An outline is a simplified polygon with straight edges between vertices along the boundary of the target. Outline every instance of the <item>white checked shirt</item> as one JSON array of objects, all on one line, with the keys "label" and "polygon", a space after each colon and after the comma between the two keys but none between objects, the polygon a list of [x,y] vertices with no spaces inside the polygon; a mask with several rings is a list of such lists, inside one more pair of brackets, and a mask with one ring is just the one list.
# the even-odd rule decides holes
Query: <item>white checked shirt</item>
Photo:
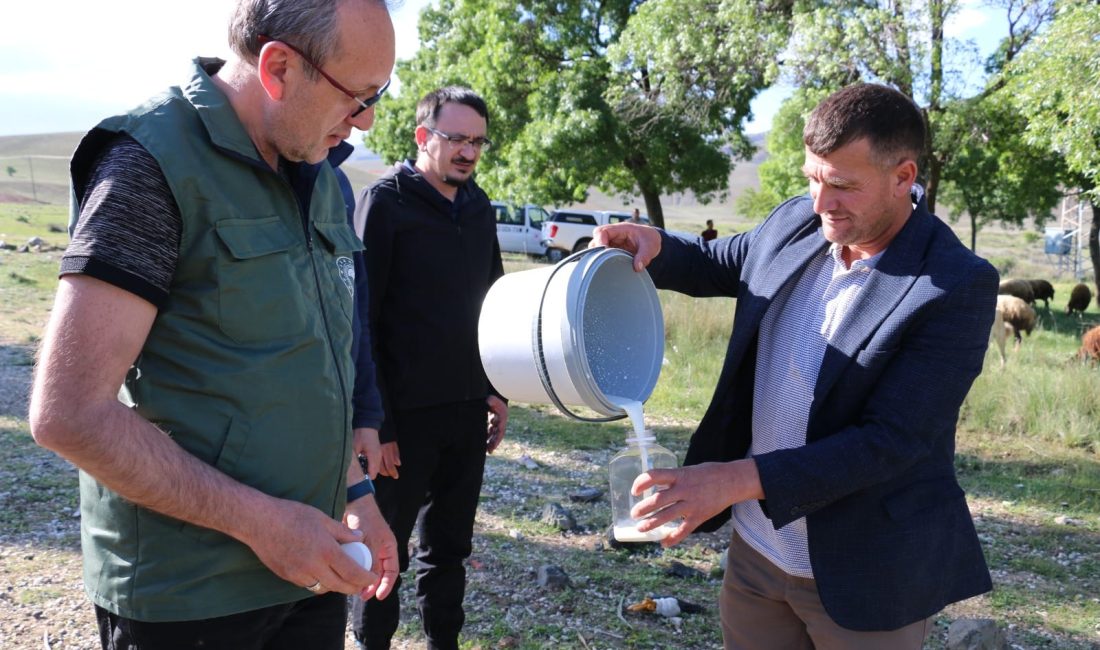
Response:
[{"label": "white checked shirt", "polygon": [[[805,446],[808,415],[821,363],[828,344],[844,324],[845,316],[882,253],[865,260],[856,260],[847,270],[841,257],[842,247],[833,244],[811,260],[793,286],[779,295],[764,316],[761,324],[755,373],[752,429],[753,433],[749,456]],[[809,558],[805,517],[800,518],[776,531],[755,499],[735,504],[733,511],[735,529],[747,543],[787,573],[798,577],[813,578]]]}]

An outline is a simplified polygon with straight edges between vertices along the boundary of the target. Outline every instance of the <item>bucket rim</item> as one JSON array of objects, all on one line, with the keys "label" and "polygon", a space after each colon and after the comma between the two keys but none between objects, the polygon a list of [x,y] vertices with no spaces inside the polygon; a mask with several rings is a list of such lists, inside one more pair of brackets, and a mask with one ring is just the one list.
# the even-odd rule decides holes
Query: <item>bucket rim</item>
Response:
[{"label": "bucket rim", "polygon": [[[575,262],[579,264],[583,261],[585,265],[581,272],[580,286],[571,316],[572,322],[581,323],[580,328],[570,333],[575,348],[579,353],[579,357],[575,360],[584,379],[583,385],[601,408],[592,408],[607,415],[622,416],[627,415],[625,409],[609,400],[597,381],[588,358],[583,333],[584,313],[589,289],[600,267],[618,258],[625,258],[630,264],[631,271],[645,287],[644,292],[651,316],[656,320],[657,330],[663,333],[663,314],[655,286],[647,272],[638,273],[633,270],[633,255],[620,249],[612,248],[595,249],[595,255],[579,257]],[[656,376],[637,399],[643,403],[651,396],[660,375],[661,360],[656,362],[656,372],[650,372]],[[663,358],[663,336],[659,336],[657,356]]]}]

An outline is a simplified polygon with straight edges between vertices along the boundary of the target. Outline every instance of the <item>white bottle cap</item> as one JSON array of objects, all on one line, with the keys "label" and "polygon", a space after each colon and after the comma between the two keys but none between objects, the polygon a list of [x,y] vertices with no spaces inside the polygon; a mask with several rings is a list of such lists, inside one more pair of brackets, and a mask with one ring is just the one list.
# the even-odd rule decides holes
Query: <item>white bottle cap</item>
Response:
[{"label": "white bottle cap", "polygon": [[342,549],[350,558],[354,560],[364,568],[370,572],[373,560],[372,555],[368,547],[364,544],[360,542],[351,542],[342,544]]}]

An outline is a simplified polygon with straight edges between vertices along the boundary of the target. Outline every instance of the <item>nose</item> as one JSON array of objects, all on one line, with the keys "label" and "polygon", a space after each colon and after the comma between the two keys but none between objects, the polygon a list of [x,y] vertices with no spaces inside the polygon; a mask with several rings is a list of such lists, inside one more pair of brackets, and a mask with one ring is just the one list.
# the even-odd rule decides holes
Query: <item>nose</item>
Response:
[{"label": "nose", "polygon": [[816,214],[822,214],[826,212],[832,212],[835,208],[835,200],[834,193],[826,186],[820,183],[810,182],[810,192],[813,203],[813,209]]},{"label": "nose", "polygon": [[364,132],[370,129],[375,119],[376,106],[371,106],[354,117],[348,116],[348,122],[356,128]]}]

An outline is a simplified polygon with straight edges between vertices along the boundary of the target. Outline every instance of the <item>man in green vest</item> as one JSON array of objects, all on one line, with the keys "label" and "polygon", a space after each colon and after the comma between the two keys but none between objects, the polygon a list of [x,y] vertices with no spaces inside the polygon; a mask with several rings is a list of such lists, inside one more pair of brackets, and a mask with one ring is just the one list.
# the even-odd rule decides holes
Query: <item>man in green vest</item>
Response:
[{"label": "man in green vest", "polygon": [[[85,586],[95,606],[102,646],[113,650],[197,647],[212,649],[344,648],[346,595],[385,598],[397,577],[397,547],[352,450],[352,324],[355,311],[353,256],[363,248],[346,221],[345,207],[327,154],[356,128],[368,130],[394,64],[394,32],[383,0],[239,0],[229,29],[234,60],[196,59],[191,78],[126,114],[106,119],[84,137],[71,162],[74,205],[56,300],[41,348],[29,416],[34,439],[79,467]],[[369,567],[359,566],[341,546],[364,542],[375,556]]]}]

